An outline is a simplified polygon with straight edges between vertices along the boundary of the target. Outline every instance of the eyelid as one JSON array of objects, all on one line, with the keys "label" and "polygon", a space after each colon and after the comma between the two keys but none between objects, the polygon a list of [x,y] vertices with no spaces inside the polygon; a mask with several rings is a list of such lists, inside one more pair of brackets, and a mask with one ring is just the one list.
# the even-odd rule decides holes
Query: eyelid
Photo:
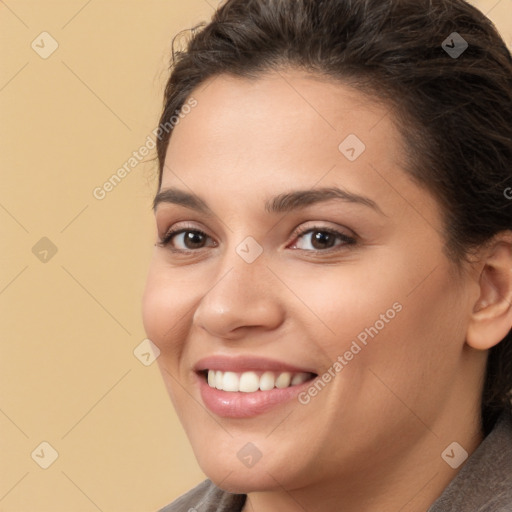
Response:
[{"label": "eyelid", "polygon": [[208,235],[207,230],[200,225],[198,225],[192,221],[180,221],[172,223],[169,227],[164,230],[162,236],[159,235],[160,238],[165,238],[169,233],[174,232],[181,230],[201,231]]},{"label": "eyelid", "polygon": [[178,235],[187,231],[200,233],[212,240],[214,240],[214,244],[217,245],[219,244],[208,234],[207,230],[192,224],[188,221],[173,223],[170,228],[167,228],[162,236],[159,235],[159,240],[156,245],[169,248],[171,251],[180,253],[191,252],[197,252],[201,249],[176,249],[171,246],[171,241]]},{"label": "eyelid", "polygon": [[312,230],[332,232],[343,236],[349,238],[357,238],[357,235],[351,230],[345,227],[339,226],[326,225],[324,221],[312,221],[300,224],[293,232],[293,236],[303,235],[304,234],[312,231]]}]

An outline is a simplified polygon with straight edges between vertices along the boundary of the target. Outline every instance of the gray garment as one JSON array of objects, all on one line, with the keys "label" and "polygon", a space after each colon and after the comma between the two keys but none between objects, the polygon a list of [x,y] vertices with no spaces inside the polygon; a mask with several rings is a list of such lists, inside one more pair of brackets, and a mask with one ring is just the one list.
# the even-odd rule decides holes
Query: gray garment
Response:
[{"label": "gray garment", "polygon": [[503,414],[498,420],[492,431],[483,441],[469,458],[456,476],[429,509],[428,512],[512,512],[512,416]]},{"label": "gray garment", "polygon": [[[462,468],[436,501],[432,505],[427,512],[512,512],[512,416],[502,414],[491,432],[464,464]],[[228,493],[215,486],[210,480],[206,480],[158,512],[241,512],[247,495]]]},{"label": "gray garment", "polygon": [[206,480],[170,504],[157,512],[240,512],[246,500],[246,495],[242,494],[233,494],[225,492],[216,486],[210,480]]}]

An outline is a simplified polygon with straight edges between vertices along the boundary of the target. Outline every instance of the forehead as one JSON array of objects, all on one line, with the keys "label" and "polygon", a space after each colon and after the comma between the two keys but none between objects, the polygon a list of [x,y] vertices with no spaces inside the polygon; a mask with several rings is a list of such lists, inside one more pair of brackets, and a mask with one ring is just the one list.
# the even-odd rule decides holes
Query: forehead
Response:
[{"label": "forehead", "polygon": [[256,79],[248,79],[224,75],[214,77],[199,86],[193,95],[198,105],[176,126],[169,145],[175,163],[179,157],[174,149],[186,151],[193,149],[196,157],[203,150],[215,151],[217,157],[222,150],[229,149],[229,153],[249,158],[256,154],[260,162],[266,155],[275,157],[275,151],[282,160],[287,155],[291,159],[305,156],[307,149],[315,149],[339,156],[339,144],[350,135],[358,137],[369,150],[376,150],[378,145],[386,144],[393,156],[401,140],[392,123],[388,107],[348,86],[297,71],[283,71],[264,75]]},{"label": "forehead", "polygon": [[349,86],[296,71],[281,71],[250,79],[222,75],[209,79],[190,95],[197,101],[197,106],[186,115],[175,128],[169,144],[162,180],[162,189],[172,186],[191,189],[196,194],[204,196],[221,195],[233,202],[260,199],[294,187],[339,186],[377,199],[379,204],[393,203],[398,204],[429,202],[427,191],[415,185],[404,170],[402,138],[396,128],[389,107]]}]

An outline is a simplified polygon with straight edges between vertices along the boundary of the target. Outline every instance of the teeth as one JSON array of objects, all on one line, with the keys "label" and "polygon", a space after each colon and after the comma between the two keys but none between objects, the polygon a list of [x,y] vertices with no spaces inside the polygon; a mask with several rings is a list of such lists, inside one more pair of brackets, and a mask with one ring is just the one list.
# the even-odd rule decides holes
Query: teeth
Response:
[{"label": "teeth", "polygon": [[257,374],[253,372],[245,372],[240,376],[239,383],[239,390],[242,392],[253,392],[259,389],[260,380]]},{"label": "teeth", "polygon": [[239,390],[239,381],[238,377],[236,373],[230,372],[225,372],[222,379],[222,389],[225,391],[238,392]]},{"label": "teeth", "polygon": [[275,384],[275,377],[273,373],[271,372],[264,372],[260,378],[259,389],[263,391],[267,391],[273,389]]},{"label": "teeth", "polygon": [[275,385],[278,388],[284,388],[289,387],[289,386],[291,382],[291,373],[287,372],[285,372],[280,374],[276,380]]},{"label": "teeth", "polygon": [[215,374],[215,387],[220,390],[222,390],[223,382],[223,372],[219,371],[216,371]]},{"label": "teeth", "polygon": [[251,393],[259,390],[264,391],[269,391],[275,387],[281,389],[302,384],[310,378],[311,374],[302,372],[296,373],[284,372],[276,373],[268,371],[258,375],[258,373],[252,371],[239,373],[229,371],[225,372],[212,370],[208,370],[208,383],[210,387],[229,392],[240,392]]},{"label": "teeth", "polygon": [[291,380],[291,385],[293,386],[301,384],[308,380],[308,374],[304,373],[297,373],[299,374],[295,374]]}]

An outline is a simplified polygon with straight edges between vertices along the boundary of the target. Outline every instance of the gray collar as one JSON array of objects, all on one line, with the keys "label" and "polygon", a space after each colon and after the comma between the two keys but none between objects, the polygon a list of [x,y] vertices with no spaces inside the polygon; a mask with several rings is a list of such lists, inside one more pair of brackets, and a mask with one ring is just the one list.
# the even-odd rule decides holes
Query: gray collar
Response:
[{"label": "gray collar", "polygon": [[430,512],[512,512],[512,416],[507,413],[502,413],[493,429],[468,459],[460,471],[428,510]]}]

